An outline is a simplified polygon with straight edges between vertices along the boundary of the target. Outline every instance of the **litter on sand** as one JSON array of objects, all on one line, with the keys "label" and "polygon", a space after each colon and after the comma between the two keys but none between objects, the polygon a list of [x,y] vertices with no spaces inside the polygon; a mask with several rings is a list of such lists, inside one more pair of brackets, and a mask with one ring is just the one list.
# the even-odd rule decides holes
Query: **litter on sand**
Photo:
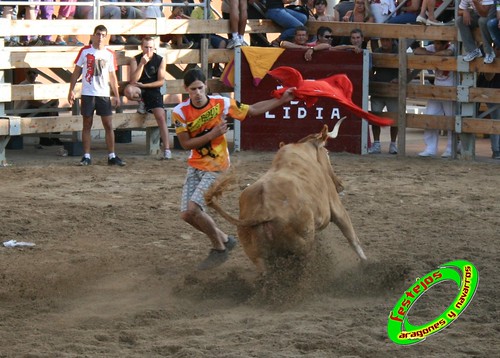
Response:
[{"label": "litter on sand", "polygon": [[18,242],[15,240],[8,240],[10,241],[3,242],[3,246],[8,247],[31,247],[35,246],[35,243],[27,242]]}]

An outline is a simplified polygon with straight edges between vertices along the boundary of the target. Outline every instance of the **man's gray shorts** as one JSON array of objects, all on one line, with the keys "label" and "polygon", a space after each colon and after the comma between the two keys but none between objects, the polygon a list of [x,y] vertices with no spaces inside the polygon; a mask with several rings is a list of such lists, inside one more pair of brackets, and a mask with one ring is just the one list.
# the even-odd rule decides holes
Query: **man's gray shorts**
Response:
[{"label": "man's gray shorts", "polygon": [[188,211],[188,202],[192,201],[199,205],[203,211],[206,209],[206,204],[204,199],[204,195],[207,190],[211,187],[220,173],[221,172],[212,172],[199,170],[188,166],[187,174],[183,188],[181,203],[181,212]]}]

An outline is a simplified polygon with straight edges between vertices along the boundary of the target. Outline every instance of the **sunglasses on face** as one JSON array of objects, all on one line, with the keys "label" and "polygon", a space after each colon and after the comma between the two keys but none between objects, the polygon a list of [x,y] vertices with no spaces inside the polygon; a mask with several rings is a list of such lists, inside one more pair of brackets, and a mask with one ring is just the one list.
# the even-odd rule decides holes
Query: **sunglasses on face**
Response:
[{"label": "sunglasses on face", "polygon": [[323,35],[324,38],[328,39],[332,39],[334,37],[331,35]]}]

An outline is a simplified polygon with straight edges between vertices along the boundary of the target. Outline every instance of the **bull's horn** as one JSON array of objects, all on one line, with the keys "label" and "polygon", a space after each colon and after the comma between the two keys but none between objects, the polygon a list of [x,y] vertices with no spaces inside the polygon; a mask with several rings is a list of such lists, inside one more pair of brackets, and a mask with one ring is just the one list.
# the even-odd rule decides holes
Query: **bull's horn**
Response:
[{"label": "bull's horn", "polygon": [[338,132],[341,124],[346,118],[346,116],[344,116],[336,123],[332,131],[327,133],[330,138],[336,138],[338,136]]}]

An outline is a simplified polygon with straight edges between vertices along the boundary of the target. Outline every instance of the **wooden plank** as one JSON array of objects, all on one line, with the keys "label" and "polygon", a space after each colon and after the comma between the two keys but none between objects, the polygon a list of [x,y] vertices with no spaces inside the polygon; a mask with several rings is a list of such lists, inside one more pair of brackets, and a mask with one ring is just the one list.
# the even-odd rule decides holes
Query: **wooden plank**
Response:
[{"label": "wooden plank", "polygon": [[492,88],[470,88],[469,93],[469,102],[492,103],[500,103],[500,89]]},{"label": "wooden plank", "polygon": [[406,130],[407,126],[406,107],[407,106],[406,102],[407,82],[408,64],[406,51],[406,47],[404,43],[404,39],[399,38],[398,49],[398,54],[400,58],[401,65],[398,76],[398,93],[399,91],[398,111],[397,126],[401,129],[398,133],[398,139],[397,144],[398,154],[404,156],[406,153]]},{"label": "wooden plank", "polygon": [[[56,132],[65,132],[80,131],[82,127],[82,117],[78,115],[71,116],[44,117],[24,118],[21,119],[21,134],[36,134]],[[407,114],[406,123],[406,128],[454,130],[454,117],[450,116],[439,116],[427,115]],[[157,127],[157,123],[152,114],[142,115],[135,113],[117,113],[113,115],[113,125],[115,129],[141,129]],[[463,118],[462,133],[485,134],[483,133],[496,134],[500,134],[500,120],[483,119],[473,118]],[[8,135],[9,131],[9,121],[4,119],[0,118],[0,136]],[[373,112],[387,117],[397,119],[398,113],[381,113]],[[93,125],[93,129],[103,129],[101,121],[96,118]]]},{"label": "wooden plank", "polygon": [[[408,99],[425,99],[448,100],[457,101],[457,96],[456,87],[451,87],[427,85],[417,85],[411,84],[407,86],[407,92],[406,94]],[[399,85],[394,83],[390,83],[370,82],[370,95],[374,95],[382,97],[397,97],[399,93]]]},{"label": "wooden plank", "polygon": [[[12,85],[8,83],[0,83],[0,102],[8,102],[22,100],[39,100],[62,99],[67,99],[69,88],[69,83],[38,84],[30,85]],[[218,79],[210,79],[206,82],[211,93],[221,93],[232,92],[233,88],[227,86]],[[166,80],[167,94],[180,94],[187,93],[184,87],[183,80]],[[76,97],[80,99],[81,93],[81,83],[77,83],[75,87]],[[120,82],[120,90],[123,90],[128,82]]]},{"label": "wooden plank", "polygon": [[500,120],[485,119],[473,118],[463,118],[462,123],[462,132],[466,133],[481,134],[500,134]]},{"label": "wooden plank", "polygon": [[[59,35],[71,35],[75,34],[86,35],[91,35],[95,27],[102,24],[107,28],[109,34],[139,35],[148,34],[152,35],[175,34],[229,33],[229,20],[197,20],[191,19],[181,20],[160,18],[162,19],[116,20],[110,20],[106,19],[96,20],[66,19],[68,20],[52,20],[49,27],[47,23],[36,20],[7,20],[2,18],[0,21],[0,37],[13,36],[24,36],[36,34],[41,35],[53,35],[55,27]],[[249,20],[246,27],[246,33],[273,33],[281,32],[281,28],[270,20]]]},{"label": "wooden plank", "polygon": [[[36,34],[41,35],[53,35],[55,27],[60,35],[71,35],[77,33],[83,35],[91,35],[95,26],[102,24],[106,26],[110,34],[140,35],[145,34],[157,35],[164,34],[178,34],[229,33],[229,20],[187,20],[163,19],[122,20],[51,20],[50,27],[44,22],[36,20],[12,20],[0,19],[0,37],[11,36],[24,36]],[[457,40],[457,29],[453,26],[431,26],[361,23],[355,23],[356,27],[361,29],[366,37],[405,37],[409,39],[434,40],[438,39]],[[310,33],[316,33],[318,27],[323,26],[331,27],[335,36],[348,36],[354,25],[347,22],[316,22],[309,22],[307,26]],[[245,33],[280,33],[282,29],[270,20],[265,19],[261,20],[248,20]]]},{"label": "wooden plank", "polygon": [[[80,47],[74,48],[72,52],[62,46],[47,46],[45,47],[27,47],[23,48],[17,47],[6,47],[0,50],[0,69],[25,68],[49,68],[47,67],[73,69],[74,62]],[[167,63],[172,64],[183,64],[200,63],[200,50],[179,50],[160,48],[156,52],[165,58]],[[230,61],[234,55],[232,50],[220,49],[208,49],[208,56],[209,63],[226,63]],[[117,50],[116,54],[118,65],[128,65],[131,58],[140,52],[140,50]],[[34,49],[38,50],[42,49],[45,51],[28,51]]]},{"label": "wooden plank", "polygon": [[[82,116],[78,115],[70,116],[42,117],[29,117],[21,118],[21,134],[33,134],[59,132],[64,132],[81,131],[82,127]],[[143,115],[136,113],[115,113],[113,116],[113,128],[118,129],[143,129],[153,127],[157,127],[157,123],[152,114]],[[7,120],[0,119],[0,136],[9,134],[9,126]],[[97,118],[95,118],[92,129],[103,129],[102,122]]]},{"label": "wooden plank", "polygon": [[407,128],[435,129],[450,130],[455,130],[455,118],[452,116],[438,116],[419,114],[407,114]]},{"label": "wooden plank", "polygon": [[403,24],[405,25],[389,24],[363,23],[339,22],[323,22],[316,21],[312,22],[308,22],[307,26],[310,33],[316,33],[318,27],[323,26],[327,26],[331,28],[334,36],[347,36],[353,28],[357,28],[361,29],[365,37],[396,38],[402,37],[407,39],[428,40],[441,40],[445,39],[451,41],[457,41],[457,30],[455,26],[427,26]]}]

